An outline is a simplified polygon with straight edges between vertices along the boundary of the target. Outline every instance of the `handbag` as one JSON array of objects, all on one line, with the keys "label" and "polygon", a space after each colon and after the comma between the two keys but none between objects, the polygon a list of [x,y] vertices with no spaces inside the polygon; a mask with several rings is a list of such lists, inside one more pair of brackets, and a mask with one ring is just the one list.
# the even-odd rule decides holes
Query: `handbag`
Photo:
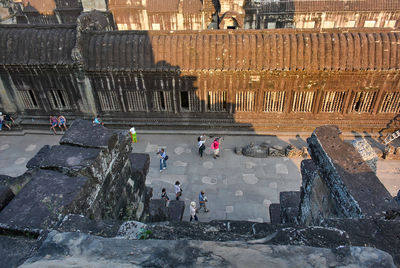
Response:
[{"label": "handbag", "polygon": [[169,158],[167,154],[164,158],[164,160],[169,160],[167,159]]}]

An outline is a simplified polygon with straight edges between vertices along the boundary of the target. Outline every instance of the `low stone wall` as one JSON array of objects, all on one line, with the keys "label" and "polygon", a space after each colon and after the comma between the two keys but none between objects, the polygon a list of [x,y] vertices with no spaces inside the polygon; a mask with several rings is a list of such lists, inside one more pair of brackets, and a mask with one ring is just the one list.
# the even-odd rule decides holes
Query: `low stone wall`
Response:
[{"label": "low stone wall", "polygon": [[[336,215],[343,218],[362,218],[371,217],[373,218],[384,217],[386,211],[394,210],[399,208],[393,198],[380,181],[374,172],[367,164],[351,144],[344,142],[340,137],[340,130],[335,126],[324,126],[316,128],[311,137],[307,139],[311,156],[318,170],[318,174],[314,172],[315,168],[307,170],[311,165],[303,164],[302,166],[306,181],[303,184],[303,197],[310,200],[302,203],[303,205],[308,206],[315,201],[314,205],[321,204],[320,211],[324,216],[328,216]],[[302,216],[303,220],[312,218],[319,219],[315,215],[315,210],[312,216],[307,216],[306,211],[313,211],[308,208],[304,207]],[[313,198],[313,193],[317,192],[317,189],[328,189],[321,192],[328,198]],[[317,175],[322,179],[315,179]],[[309,182],[314,185],[308,186]]]}]

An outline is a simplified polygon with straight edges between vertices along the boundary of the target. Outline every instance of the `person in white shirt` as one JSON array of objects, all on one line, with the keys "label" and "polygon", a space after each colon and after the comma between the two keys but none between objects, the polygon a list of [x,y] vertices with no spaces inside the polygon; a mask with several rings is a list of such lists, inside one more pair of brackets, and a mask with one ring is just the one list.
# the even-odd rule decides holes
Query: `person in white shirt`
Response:
[{"label": "person in white shirt", "polygon": [[176,200],[179,200],[180,196],[182,196],[182,192],[183,192],[181,188],[180,182],[178,181],[176,181],[174,187],[176,195]]},{"label": "person in white shirt", "polygon": [[198,221],[198,218],[196,214],[196,202],[194,201],[192,201],[190,205],[190,222],[194,219],[196,221]]},{"label": "person in white shirt", "polygon": [[206,141],[204,137],[205,136],[202,136],[198,137],[198,145],[200,157],[203,157],[203,153],[206,148],[205,145],[205,141]]}]

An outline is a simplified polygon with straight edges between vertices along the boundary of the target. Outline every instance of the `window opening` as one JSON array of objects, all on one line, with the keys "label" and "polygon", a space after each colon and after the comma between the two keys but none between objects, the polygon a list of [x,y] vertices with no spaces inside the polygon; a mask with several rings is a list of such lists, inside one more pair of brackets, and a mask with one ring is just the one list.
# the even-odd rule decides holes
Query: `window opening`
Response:
[{"label": "window opening", "polygon": [[358,113],[370,112],[372,107],[373,102],[375,98],[376,92],[356,92],[354,96],[351,108],[351,112],[360,112]]}]

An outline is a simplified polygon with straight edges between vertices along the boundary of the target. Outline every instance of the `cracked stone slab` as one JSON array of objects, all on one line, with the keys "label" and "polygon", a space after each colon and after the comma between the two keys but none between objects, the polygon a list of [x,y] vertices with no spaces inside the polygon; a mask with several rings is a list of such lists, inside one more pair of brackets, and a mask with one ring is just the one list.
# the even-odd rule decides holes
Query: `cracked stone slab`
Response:
[{"label": "cracked stone slab", "polygon": [[66,208],[70,209],[74,209],[79,206],[77,201],[82,195],[86,183],[88,179],[84,177],[70,177],[58,172],[47,170],[39,170],[37,173],[0,213],[0,223],[21,228],[27,228],[42,229],[51,228],[57,220],[59,214],[64,212]]},{"label": "cracked stone slab", "polygon": [[56,168],[74,170],[79,170],[88,167],[94,163],[97,159],[101,153],[101,149],[95,148],[86,148],[74,146],[64,145],[57,145],[49,147],[46,146],[38,152],[36,156],[29,161],[26,168],[33,168],[37,167],[42,168]]},{"label": "cracked stone slab", "polygon": [[76,145],[84,147],[98,148],[105,149],[114,147],[118,140],[118,136],[115,131],[110,130],[103,126],[99,124],[95,124],[90,121],[78,119],[73,121],[72,125],[68,129],[60,140],[60,144],[65,144]]}]

